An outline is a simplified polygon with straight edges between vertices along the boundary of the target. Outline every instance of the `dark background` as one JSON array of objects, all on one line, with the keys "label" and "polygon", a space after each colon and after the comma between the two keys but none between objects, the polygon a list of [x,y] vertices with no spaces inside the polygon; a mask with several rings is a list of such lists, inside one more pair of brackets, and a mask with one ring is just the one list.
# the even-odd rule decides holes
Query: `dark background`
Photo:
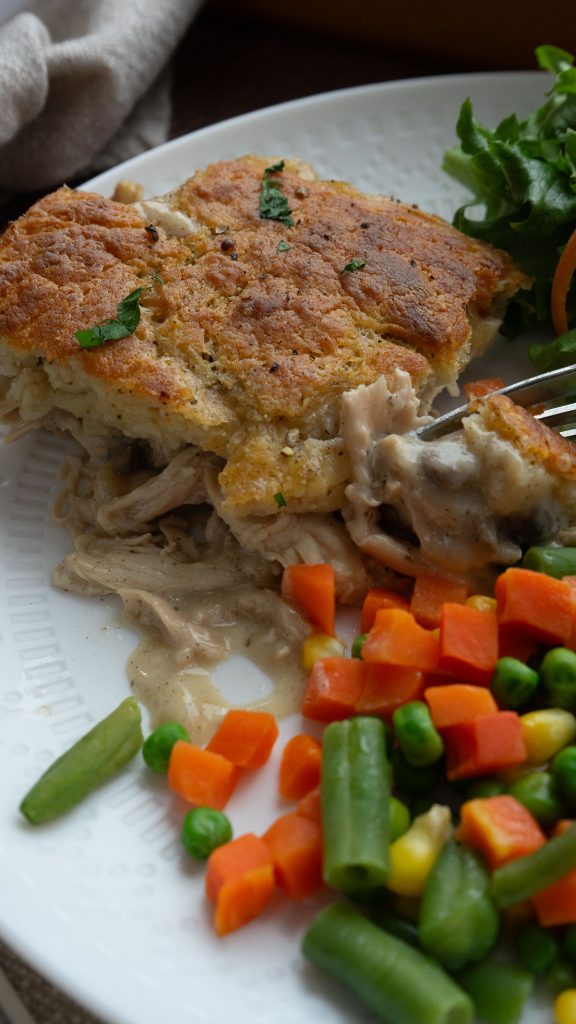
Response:
[{"label": "dark background", "polygon": [[[173,64],[173,113],[170,137],[176,137],[221,120],[281,102],[336,89],[403,78],[491,70],[535,67],[534,46],[547,41],[576,53],[576,20],[573,5],[565,0],[524,0],[523,4],[513,0],[459,0],[398,0],[393,4],[380,0],[207,0],[178,49]],[[0,205],[0,231],[8,221],[21,214],[40,195],[36,194],[16,195]],[[72,186],[91,176],[88,168],[77,181],[68,181]]]}]

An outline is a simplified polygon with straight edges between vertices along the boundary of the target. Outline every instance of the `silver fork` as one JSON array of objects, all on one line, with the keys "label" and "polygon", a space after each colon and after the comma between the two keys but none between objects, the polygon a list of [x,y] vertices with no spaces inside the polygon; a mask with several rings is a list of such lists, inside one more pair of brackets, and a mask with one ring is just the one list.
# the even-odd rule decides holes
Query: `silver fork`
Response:
[{"label": "silver fork", "polygon": [[[576,365],[571,365],[557,370],[550,371],[506,386],[491,393],[509,395],[518,405],[525,406],[537,405],[572,396],[576,397]],[[536,414],[537,419],[556,430],[565,437],[572,437],[576,435],[576,400],[562,404],[556,404]],[[426,441],[434,440],[452,432],[460,426],[461,420],[470,412],[469,405],[464,405],[431,421],[415,430],[416,437]]]}]

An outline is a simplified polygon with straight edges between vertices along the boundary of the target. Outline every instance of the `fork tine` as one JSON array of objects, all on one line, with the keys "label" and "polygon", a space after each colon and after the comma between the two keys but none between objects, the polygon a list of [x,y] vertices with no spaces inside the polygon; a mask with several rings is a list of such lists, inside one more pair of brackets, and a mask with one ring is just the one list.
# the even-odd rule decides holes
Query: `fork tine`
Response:
[{"label": "fork tine", "polygon": [[576,425],[576,401],[562,405],[549,408],[540,413],[536,414],[536,418],[550,427],[557,429],[560,427],[568,427],[572,425]]},{"label": "fork tine", "polygon": [[[568,397],[572,391],[576,395],[576,363],[558,370],[550,371],[506,386],[492,393],[507,395],[520,405],[525,406],[546,402],[559,397]],[[445,435],[459,428],[463,417],[469,413],[469,405],[464,405],[439,417],[433,421],[418,428],[415,433],[421,440],[432,440]],[[561,419],[557,425],[563,424]]]}]

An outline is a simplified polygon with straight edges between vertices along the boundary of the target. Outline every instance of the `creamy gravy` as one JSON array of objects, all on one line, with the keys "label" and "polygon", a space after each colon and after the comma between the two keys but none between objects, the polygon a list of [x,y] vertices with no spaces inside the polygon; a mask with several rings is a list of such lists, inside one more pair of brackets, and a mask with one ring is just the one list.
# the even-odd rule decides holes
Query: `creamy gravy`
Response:
[{"label": "creamy gravy", "polygon": [[[226,676],[226,697],[217,685],[213,676],[220,674],[224,661],[215,669],[214,663],[195,657],[194,663],[182,665],[182,651],[163,641],[156,630],[147,629],[148,635],[138,646],[128,661],[128,674],[136,696],[145,704],[150,713],[153,727],[165,721],[178,721],[187,728],[193,743],[204,743],[209,739],[229,708],[239,706],[269,711],[279,719],[297,711],[301,704],[305,681],[298,650],[290,650],[271,635],[269,627],[262,628],[250,622],[238,621],[233,625],[224,627],[232,660]],[[243,666],[242,678],[238,680],[238,699],[231,699],[235,689],[233,675],[237,668],[236,656],[240,655],[266,675],[270,683],[269,689],[250,679],[249,665]]]}]

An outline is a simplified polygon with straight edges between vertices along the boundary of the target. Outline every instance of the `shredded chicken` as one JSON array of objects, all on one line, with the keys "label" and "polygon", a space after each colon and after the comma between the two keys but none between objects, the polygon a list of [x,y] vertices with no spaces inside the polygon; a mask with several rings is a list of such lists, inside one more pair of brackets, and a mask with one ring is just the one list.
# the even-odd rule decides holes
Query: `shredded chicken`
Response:
[{"label": "shredded chicken", "polygon": [[208,487],[211,501],[221,518],[228,526],[243,550],[251,552],[258,552],[264,557],[285,567],[297,563],[330,563],[334,569],[338,599],[344,603],[359,603],[371,584],[360,554],[351,541],[344,526],[332,516],[309,513],[297,514],[282,514],[264,517],[238,517],[227,512],[214,474],[209,474]]},{"label": "shredded chicken", "polygon": [[108,534],[131,534],[150,524],[161,515],[186,505],[200,505],[209,499],[205,483],[205,473],[208,468],[214,466],[216,459],[191,446],[184,449],[173,458],[164,470],[122,496],[112,499],[98,508],[97,519],[98,525]]}]

